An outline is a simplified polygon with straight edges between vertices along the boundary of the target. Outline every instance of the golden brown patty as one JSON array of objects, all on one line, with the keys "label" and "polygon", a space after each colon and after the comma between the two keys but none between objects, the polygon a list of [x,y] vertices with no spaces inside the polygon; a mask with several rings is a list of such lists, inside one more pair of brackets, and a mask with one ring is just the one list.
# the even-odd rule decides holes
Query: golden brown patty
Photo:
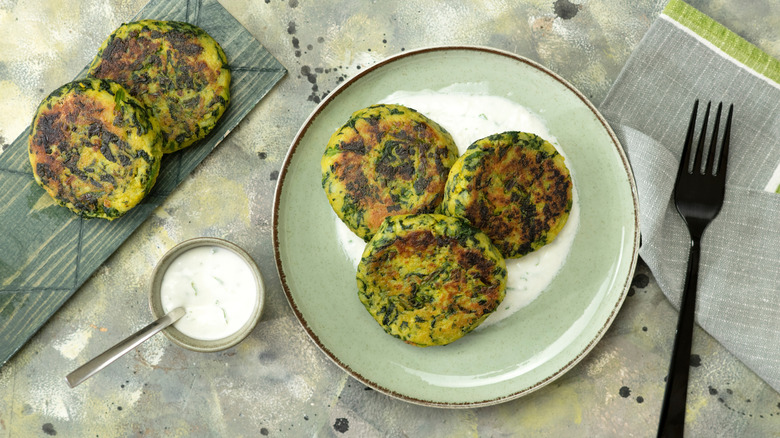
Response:
[{"label": "golden brown patty", "polygon": [[66,84],[53,92],[40,105],[33,120],[29,143],[29,156],[36,181],[60,204],[85,217],[102,217],[108,219],[119,217],[139,202],[150,191],[156,180],[160,167],[162,139],[159,126],[143,104],[133,97],[119,84],[105,80],[87,79]]},{"label": "golden brown patty", "polygon": [[336,132],[331,136],[321,161],[323,187],[334,211],[357,235],[367,241],[377,231],[384,218],[399,214],[432,212],[441,202],[448,173],[458,154],[457,148],[450,134],[436,123],[413,109],[398,105],[374,105],[358,111]]},{"label": "golden brown patty", "polygon": [[387,219],[367,245],[357,270],[357,279],[359,298],[369,312],[386,332],[410,344],[420,346],[445,345],[460,338],[478,326],[504,299],[507,273],[504,259],[485,234],[470,225],[463,219],[434,214],[392,216]]},{"label": "golden brown patty", "polygon": [[230,99],[229,86],[231,78],[226,56],[217,42],[201,29],[188,23],[167,21],[143,20],[121,25],[103,44],[88,70],[91,76],[117,81],[148,106],[158,119],[163,130],[164,141],[163,152],[170,153],[185,147],[206,136],[213,128],[226,109]]},{"label": "golden brown patty", "polygon": [[505,132],[484,138],[473,143],[454,165],[448,179],[442,209],[445,214],[466,218],[473,225],[487,233],[506,258],[519,257],[539,248],[552,241],[566,222],[572,203],[572,181],[564,160],[552,144],[535,135],[521,132]]}]

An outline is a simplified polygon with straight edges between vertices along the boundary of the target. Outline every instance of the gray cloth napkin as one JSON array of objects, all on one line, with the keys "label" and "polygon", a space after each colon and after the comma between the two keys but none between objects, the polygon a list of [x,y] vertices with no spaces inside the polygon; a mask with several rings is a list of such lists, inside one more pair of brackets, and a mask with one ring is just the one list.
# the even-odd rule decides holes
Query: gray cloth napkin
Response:
[{"label": "gray cloth napkin", "polygon": [[780,63],[681,1],[672,0],[641,41],[600,108],[626,150],[634,172],[638,189],[642,240],[640,255],[651,269],[661,288],[674,306],[679,308],[687,262],[689,241],[687,229],[674,207],[672,194],[686,131],[695,99],[700,99],[699,124],[708,101],[734,104],[734,111],[725,203],[720,214],[707,229],[703,237],[696,316],[698,324],[776,390],[780,392],[780,193],[768,192],[765,188],[780,160]]}]

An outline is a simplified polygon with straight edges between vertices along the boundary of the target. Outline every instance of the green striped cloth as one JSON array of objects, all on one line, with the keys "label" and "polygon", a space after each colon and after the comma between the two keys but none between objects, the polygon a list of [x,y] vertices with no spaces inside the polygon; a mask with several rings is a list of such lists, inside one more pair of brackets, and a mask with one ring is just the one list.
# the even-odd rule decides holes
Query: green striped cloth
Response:
[{"label": "green striped cloth", "polygon": [[[664,10],[664,16],[681,25],[683,30],[691,32],[708,43],[714,45],[713,50],[721,51],[725,59],[730,58],[755,74],[780,85],[780,61],[770,56],[698,10],[679,0],[672,0]],[[765,186],[766,190],[780,193],[780,164],[775,169],[772,176]],[[775,124],[779,123],[776,118]]]},{"label": "green striped cloth", "polygon": [[[672,201],[672,193],[684,140],[694,101],[735,104],[725,203],[719,216],[708,228],[703,237],[697,311],[697,322],[775,389],[780,391],[780,217],[780,134],[780,61],[766,54],[720,24],[680,0],[671,0],[635,50],[600,108],[620,139],[632,165],[638,187],[642,241],[640,255],[651,269],[661,288],[675,306],[679,304],[687,262],[689,234]],[[706,105],[700,105],[700,122]]]}]

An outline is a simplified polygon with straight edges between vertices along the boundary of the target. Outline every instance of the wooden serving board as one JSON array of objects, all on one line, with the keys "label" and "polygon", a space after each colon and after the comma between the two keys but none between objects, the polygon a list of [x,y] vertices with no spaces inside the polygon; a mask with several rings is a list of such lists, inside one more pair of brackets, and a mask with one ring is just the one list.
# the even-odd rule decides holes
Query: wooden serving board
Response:
[{"label": "wooden serving board", "polygon": [[[221,120],[209,136],[194,145],[164,157],[156,185],[150,194],[138,205],[122,217],[111,222],[101,219],[82,219],[67,209],[44,199],[49,196],[34,180],[28,157],[27,146],[29,127],[0,155],[0,367],[10,358],[95,271],[225,137],[286,73],[286,69],[226,10],[215,0],[151,0],[132,20],[149,19],[185,21],[201,27],[219,42],[226,53],[232,72],[231,101]],[[75,79],[85,77],[86,68]]]}]

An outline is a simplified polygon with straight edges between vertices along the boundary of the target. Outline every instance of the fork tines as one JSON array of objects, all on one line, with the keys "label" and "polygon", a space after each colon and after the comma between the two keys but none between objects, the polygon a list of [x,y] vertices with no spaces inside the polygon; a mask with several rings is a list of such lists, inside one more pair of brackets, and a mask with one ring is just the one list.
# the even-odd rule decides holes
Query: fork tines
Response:
[{"label": "fork tines", "polygon": [[[702,166],[705,137],[709,120],[711,102],[708,102],[704,118],[703,125],[698,142],[692,167],[689,164],[688,173],[692,173],[695,171],[703,175],[708,174],[720,177],[725,177],[725,160],[717,160],[719,156],[727,156],[728,152],[732,117],[733,111],[733,103],[729,107],[722,147],[723,150],[716,154],[717,144],[721,114],[723,103],[719,103],[711,136],[709,150],[706,157],[707,161],[705,162],[706,168]],[[696,128],[696,122],[699,100],[695,101],[686,137],[682,158],[682,162],[691,163],[690,156],[692,152],[693,139]],[[717,169],[715,161],[718,161]]]}]

